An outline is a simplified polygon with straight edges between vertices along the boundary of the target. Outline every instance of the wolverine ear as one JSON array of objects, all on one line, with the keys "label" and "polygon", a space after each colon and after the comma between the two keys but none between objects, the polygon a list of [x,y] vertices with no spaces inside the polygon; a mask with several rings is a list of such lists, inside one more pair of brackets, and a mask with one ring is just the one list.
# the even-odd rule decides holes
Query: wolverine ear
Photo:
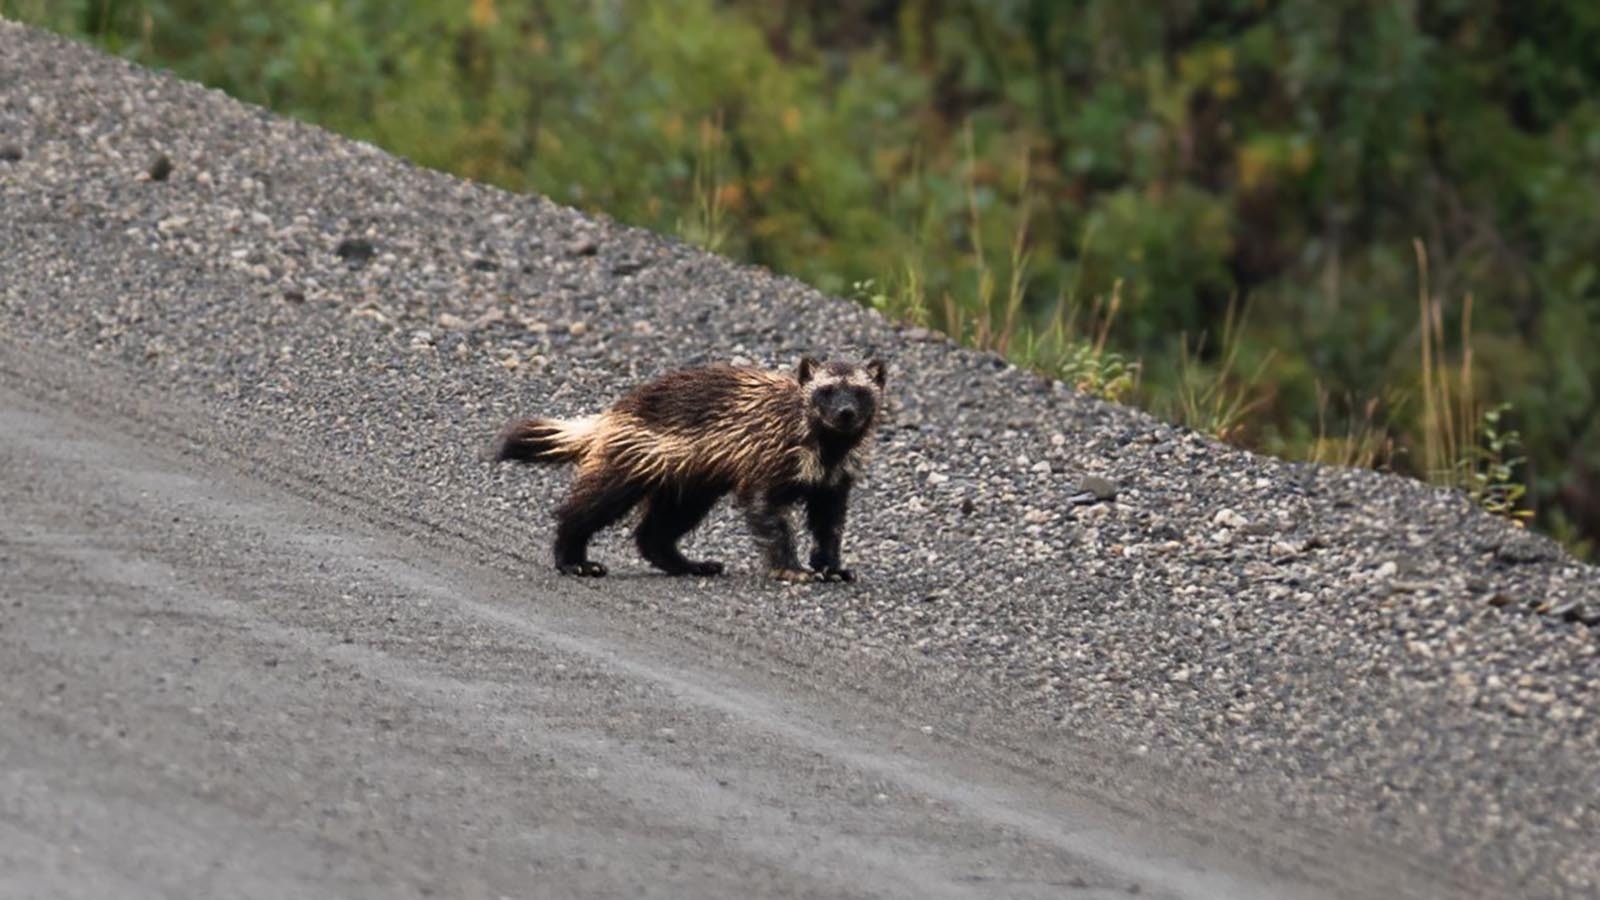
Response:
[{"label": "wolverine ear", "polygon": [[818,360],[808,355],[802,357],[799,362],[797,372],[798,381],[803,385],[809,382],[814,375],[816,370],[821,364]]},{"label": "wolverine ear", "polygon": [[880,358],[874,358],[866,363],[864,368],[869,375],[879,388],[885,387],[886,379],[886,364],[884,360]]}]

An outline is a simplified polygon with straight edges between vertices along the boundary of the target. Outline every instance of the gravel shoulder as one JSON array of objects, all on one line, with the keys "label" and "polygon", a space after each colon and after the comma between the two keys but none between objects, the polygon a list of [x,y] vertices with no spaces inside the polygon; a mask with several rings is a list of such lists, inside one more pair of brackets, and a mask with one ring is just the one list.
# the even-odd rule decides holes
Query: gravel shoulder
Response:
[{"label": "gravel shoulder", "polygon": [[[76,482],[50,472],[54,409],[204,460],[218,483],[254,477],[299,497],[306,515],[351,516],[379,539],[417,541],[423,560],[451,550],[472,579],[435,588],[433,608],[463,618],[474,590],[500,615],[530,622],[550,605],[590,610],[610,633],[663,642],[657,674],[678,671],[687,646],[777,680],[766,698],[803,689],[894,731],[864,743],[956,754],[1018,796],[1038,789],[1147,835],[1129,847],[1189,846],[1205,834],[1252,878],[1337,894],[1582,896],[1600,890],[1596,674],[1600,576],[1547,541],[1484,515],[1459,497],[1394,477],[1294,465],[1246,454],[883,321],[871,312],[637,230],[418,169],[379,152],[11,24],[0,24],[0,142],[19,151],[0,165],[0,326],[4,382],[28,414],[4,427],[45,436],[11,453],[6,491],[55,490],[29,528],[0,545],[9,559],[87,566],[99,581],[75,588],[49,574],[20,583],[93,624],[86,602],[100,592],[133,608],[149,602],[144,553],[184,572],[183,541],[129,527],[184,501],[188,489],[128,503],[103,522],[62,494]],[[694,545],[733,564],[729,579],[691,583],[650,576],[617,534],[596,549],[621,577],[579,587],[547,573],[548,513],[565,473],[494,468],[481,458],[487,439],[513,414],[586,412],[661,369],[719,358],[787,365],[803,351],[889,355],[895,407],[846,537],[860,584],[793,589],[754,578],[751,548],[731,515],[715,514]],[[536,648],[442,638],[415,678],[452,679],[475,666],[504,667],[491,688],[386,693],[394,715],[421,716],[384,783],[400,783],[436,763],[421,737],[465,729],[484,792],[524,790],[491,751],[497,722],[524,716],[542,676]],[[323,598],[316,635],[355,639],[308,655],[361,654],[399,633],[423,643],[430,625],[388,623],[382,597],[306,583],[284,594]],[[89,773],[117,765],[96,752],[39,761],[54,738],[27,692],[6,698],[2,749],[74,783],[80,810],[111,794],[130,811],[140,798],[84,788]],[[13,782],[0,815],[0,851],[46,865],[61,845]],[[6,609],[0,636],[39,692],[49,663],[101,678],[68,640],[53,662],[26,656],[56,625]],[[781,880],[827,869],[831,856],[787,869],[753,850],[746,869],[683,876],[734,892],[765,884],[830,895],[840,884]],[[1005,867],[1108,886],[1043,831],[1029,833]],[[303,692],[263,697],[263,708],[314,701],[341,743],[372,740],[374,718],[339,717],[340,691]],[[186,632],[181,620],[152,630],[161,647],[125,649],[128,670],[241,626]],[[201,683],[257,686],[241,644]],[[179,820],[170,828],[216,842],[255,820]],[[1115,501],[1075,506],[1078,483],[1095,474],[1118,485]],[[245,614],[238,597],[211,610],[203,591],[181,600],[191,619]],[[421,829],[373,866],[427,859]],[[305,568],[258,559],[262,577],[293,582]],[[706,847],[687,837],[661,863],[704,859]],[[272,539],[318,558],[295,539],[305,523],[287,518]],[[182,713],[145,696],[138,707],[177,727]],[[806,787],[774,763],[773,797]],[[277,858],[311,865],[310,849],[290,842]],[[77,547],[100,547],[115,560],[73,560]],[[676,804],[668,771],[654,809]],[[367,884],[378,868],[320,884]],[[749,839],[784,834],[770,818]],[[209,735],[189,746],[225,756]],[[62,715],[89,715],[86,695]],[[663,836],[617,838],[667,847]],[[553,795],[574,787],[551,774]]]}]

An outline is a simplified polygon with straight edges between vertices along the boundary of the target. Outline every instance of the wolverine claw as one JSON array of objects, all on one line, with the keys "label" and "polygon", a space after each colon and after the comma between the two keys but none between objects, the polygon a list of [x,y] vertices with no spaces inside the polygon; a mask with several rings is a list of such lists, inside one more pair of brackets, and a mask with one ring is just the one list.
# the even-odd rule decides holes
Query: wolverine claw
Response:
[{"label": "wolverine claw", "polygon": [[601,577],[606,575],[607,571],[606,567],[600,563],[588,561],[573,563],[565,563],[557,566],[557,570],[562,574],[583,577]]},{"label": "wolverine claw", "polygon": [[815,576],[817,580],[829,582],[853,582],[855,579],[852,571],[844,568],[826,567],[815,570]]},{"label": "wolverine claw", "polygon": [[718,561],[690,561],[685,573],[692,576],[707,577],[721,575],[724,571],[724,565]]},{"label": "wolverine claw", "polygon": [[774,579],[790,583],[809,583],[818,580],[818,576],[814,573],[799,569],[780,568],[771,570],[768,574]]}]

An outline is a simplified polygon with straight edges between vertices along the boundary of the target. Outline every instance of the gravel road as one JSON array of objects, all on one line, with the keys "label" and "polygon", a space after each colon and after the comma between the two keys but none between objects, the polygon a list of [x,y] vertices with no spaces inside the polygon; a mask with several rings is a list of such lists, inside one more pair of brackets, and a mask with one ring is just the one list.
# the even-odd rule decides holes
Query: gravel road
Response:
[{"label": "gravel road", "polygon": [[[804,287],[612,222],[454,179],[37,32],[0,22],[0,739],[0,894],[28,896],[536,895],[873,896],[1585,896],[1600,892],[1599,572],[1451,495],[1404,479],[1266,460],[1092,399]],[[753,548],[733,514],[715,513],[693,546],[732,564],[726,579],[675,581],[650,574],[619,533],[595,547],[616,576],[581,584],[549,572],[550,511],[566,473],[490,466],[485,445],[511,415],[589,412],[641,378],[681,364],[732,359],[787,366],[802,352],[887,355],[895,404],[846,536],[855,585],[778,586],[756,577]],[[1114,499],[1079,503],[1087,476],[1110,479]]]}]

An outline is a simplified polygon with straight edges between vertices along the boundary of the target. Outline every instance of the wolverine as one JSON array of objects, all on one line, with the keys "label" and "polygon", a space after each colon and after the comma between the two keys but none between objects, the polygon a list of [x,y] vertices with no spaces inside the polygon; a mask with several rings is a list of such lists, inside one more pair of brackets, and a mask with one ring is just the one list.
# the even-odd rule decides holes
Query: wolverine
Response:
[{"label": "wolverine", "polygon": [[[715,576],[724,571],[722,562],[689,560],[677,546],[723,496],[732,494],[762,551],[768,574],[784,581],[853,581],[853,573],[842,565],[841,549],[848,496],[861,470],[883,403],[887,367],[880,358],[861,364],[819,361],[807,355],[792,374],[742,366],[714,365],[671,372],[632,390],[603,413],[572,419],[530,418],[510,423],[498,441],[495,458],[527,463],[575,463],[577,475],[556,514],[555,566],[563,575],[605,576],[606,566],[587,558],[590,538],[642,503],[645,511],[633,534],[640,553],[651,565],[671,575]],[[807,571],[798,562],[788,511],[802,503],[814,544]]]}]

